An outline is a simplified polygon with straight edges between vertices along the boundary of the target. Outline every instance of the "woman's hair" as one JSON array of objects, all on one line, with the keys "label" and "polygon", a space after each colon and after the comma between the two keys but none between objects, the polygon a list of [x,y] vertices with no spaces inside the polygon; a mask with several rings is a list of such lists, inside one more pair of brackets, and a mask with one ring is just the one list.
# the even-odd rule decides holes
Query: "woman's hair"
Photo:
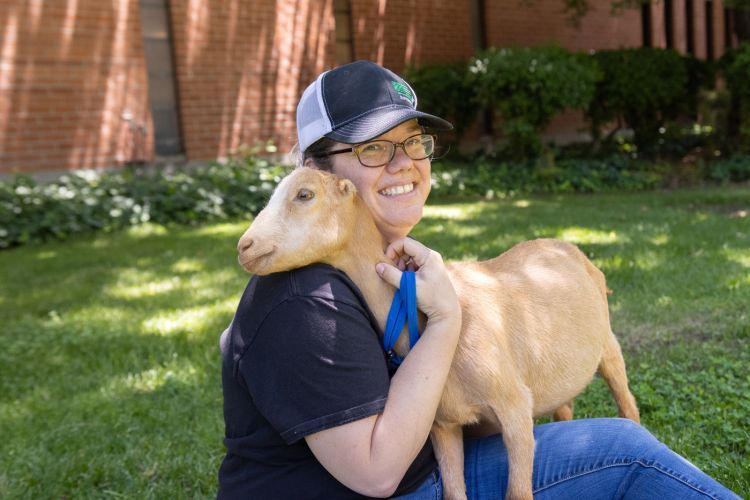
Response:
[{"label": "woman's hair", "polygon": [[323,137],[311,145],[303,152],[298,152],[298,146],[295,146],[298,166],[304,166],[305,162],[308,158],[314,162],[317,168],[327,171],[332,171],[332,164],[331,157],[327,156],[321,156],[321,154],[331,150],[338,143],[335,141],[326,137]]}]

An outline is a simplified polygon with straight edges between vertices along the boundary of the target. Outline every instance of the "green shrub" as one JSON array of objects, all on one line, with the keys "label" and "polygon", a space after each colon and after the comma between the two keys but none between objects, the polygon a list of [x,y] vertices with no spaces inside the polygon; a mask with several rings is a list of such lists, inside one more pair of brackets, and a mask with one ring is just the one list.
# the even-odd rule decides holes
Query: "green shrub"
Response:
[{"label": "green shrub", "polygon": [[433,195],[438,198],[461,195],[482,196],[488,197],[513,195],[519,193],[602,192],[600,191],[653,189],[659,186],[662,180],[661,175],[649,170],[647,163],[633,160],[624,155],[616,155],[600,159],[560,159],[548,164],[533,161],[513,162],[496,162],[486,159],[467,164],[461,164],[449,162],[438,163],[433,166]]},{"label": "green shrub", "polygon": [[455,126],[455,141],[459,142],[463,134],[476,118],[479,109],[474,88],[467,79],[468,66],[465,62],[449,64],[430,64],[406,68],[405,77],[417,93],[419,109],[449,120]]},{"label": "green shrub", "polygon": [[750,83],[750,43],[744,42],[736,48],[727,50],[719,61],[719,66],[731,95],[732,104],[731,109],[733,111],[735,124],[732,131],[738,135],[739,146],[742,150],[750,151]]},{"label": "green shrub", "polygon": [[746,154],[736,154],[728,159],[710,164],[706,165],[706,177],[712,180],[725,184],[731,182],[741,182],[750,181],[750,155]]},{"label": "green shrub", "polygon": [[0,249],[30,242],[38,242],[54,238],[63,239],[72,234],[94,230],[111,230],[150,221],[162,224],[192,224],[257,213],[263,206],[286,169],[257,157],[256,151],[250,151],[244,156],[236,158],[224,164],[214,163],[205,167],[171,173],[160,170],[148,170],[133,168],[107,172],[79,171],[61,177],[58,181],[48,184],[39,184],[29,177],[19,176],[0,183]]},{"label": "green shrub", "polygon": [[635,142],[640,152],[648,152],[659,142],[659,131],[667,122],[685,113],[694,114],[690,107],[695,105],[695,98],[690,97],[690,92],[697,92],[698,84],[692,84],[689,75],[694,74],[696,79],[708,78],[698,62],[686,59],[673,50],[650,48],[631,48],[627,49],[598,51],[593,57],[602,72],[603,77],[596,86],[596,92],[586,113],[591,122],[593,134],[597,137],[602,126],[613,121],[624,123],[633,130]]},{"label": "green shrub", "polygon": [[593,96],[595,85],[601,74],[586,55],[574,54],[555,46],[534,48],[492,48],[478,54],[472,61],[469,68],[470,82],[475,86],[479,102],[495,111],[499,126],[509,140],[509,152],[516,157],[532,157],[538,155],[541,149],[540,132],[557,113],[569,108],[586,108]]}]

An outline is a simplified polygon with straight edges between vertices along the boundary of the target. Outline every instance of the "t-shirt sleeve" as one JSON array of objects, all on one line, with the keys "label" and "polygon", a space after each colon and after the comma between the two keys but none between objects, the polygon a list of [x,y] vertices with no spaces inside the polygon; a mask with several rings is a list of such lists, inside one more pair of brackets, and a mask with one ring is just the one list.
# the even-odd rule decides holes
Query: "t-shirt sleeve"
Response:
[{"label": "t-shirt sleeve", "polygon": [[307,435],[383,412],[390,382],[382,349],[377,336],[363,310],[347,303],[316,297],[295,297],[288,299],[277,307],[265,318],[253,341],[239,363],[239,375],[247,386],[257,408],[278,432],[287,444],[293,443]]}]

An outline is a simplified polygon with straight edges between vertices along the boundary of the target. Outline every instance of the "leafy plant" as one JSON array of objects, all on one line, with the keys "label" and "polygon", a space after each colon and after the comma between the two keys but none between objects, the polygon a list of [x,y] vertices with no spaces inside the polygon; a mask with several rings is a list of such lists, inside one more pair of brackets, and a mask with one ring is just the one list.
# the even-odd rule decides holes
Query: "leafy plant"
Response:
[{"label": "leafy plant", "polygon": [[475,86],[479,102],[495,111],[499,126],[509,141],[509,152],[516,158],[537,156],[541,150],[540,132],[554,115],[566,109],[587,107],[594,93],[595,85],[602,75],[585,55],[571,53],[557,46],[531,48],[492,48],[478,54],[469,65],[470,81]]},{"label": "leafy plant", "polygon": [[738,134],[740,148],[750,152],[750,85],[747,84],[750,80],[750,43],[744,42],[734,49],[727,50],[722,57],[719,64],[726,81],[727,87],[730,92],[733,105],[731,108],[734,113],[735,130]]},{"label": "leafy plant", "polygon": [[467,79],[468,67],[466,61],[450,64],[430,64],[407,68],[405,72],[405,76],[417,93],[419,109],[444,118],[450,121],[455,126],[455,142],[459,141],[465,131],[475,119],[479,110],[475,90]]},{"label": "leafy plant", "polygon": [[723,184],[730,182],[741,182],[750,181],[750,155],[746,154],[738,154],[731,157],[726,160],[707,165],[706,170],[706,174],[708,178],[719,182]]},{"label": "leafy plant", "polygon": [[651,189],[659,186],[662,180],[662,175],[651,170],[648,163],[634,160],[625,155],[614,155],[606,158],[596,159],[563,158],[547,163],[529,161],[521,162],[498,162],[486,159],[466,164],[446,162],[433,166],[433,197],[447,197],[459,195],[484,196],[490,198],[496,196],[504,197],[522,193],[598,192],[620,190],[636,190]]},{"label": "leafy plant", "polygon": [[243,155],[232,159],[225,164],[213,163],[208,166],[184,171],[170,172],[137,168],[127,168],[120,171],[100,172],[83,170],[71,173],[50,184],[40,184],[26,176],[18,176],[0,184],[0,248],[55,238],[63,239],[72,234],[94,230],[112,230],[145,222],[191,224],[257,213],[262,207],[287,168],[259,157],[256,150],[247,150]]},{"label": "leafy plant", "polygon": [[696,103],[688,95],[697,85],[690,85],[689,74],[704,75],[695,61],[689,63],[692,69],[689,73],[687,60],[675,51],[653,48],[631,48],[627,49],[598,51],[593,57],[604,75],[597,83],[595,93],[586,113],[591,122],[593,135],[599,138],[601,128],[606,124],[615,121],[626,125],[633,130],[635,142],[640,152],[650,151],[658,141],[660,129],[670,120],[677,118],[681,114],[694,112],[686,104]]}]

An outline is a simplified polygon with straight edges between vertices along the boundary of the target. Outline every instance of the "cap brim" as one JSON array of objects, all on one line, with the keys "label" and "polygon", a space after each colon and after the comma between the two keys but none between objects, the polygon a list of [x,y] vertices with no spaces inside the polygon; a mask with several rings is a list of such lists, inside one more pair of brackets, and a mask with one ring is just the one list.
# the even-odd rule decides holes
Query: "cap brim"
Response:
[{"label": "cap brim", "polygon": [[453,130],[453,124],[441,118],[409,108],[401,106],[391,106],[373,111],[346,124],[327,134],[325,136],[336,141],[350,144],[359,143],[370,140],[411,119],[418,119],[421,125],[438,130]]}]

